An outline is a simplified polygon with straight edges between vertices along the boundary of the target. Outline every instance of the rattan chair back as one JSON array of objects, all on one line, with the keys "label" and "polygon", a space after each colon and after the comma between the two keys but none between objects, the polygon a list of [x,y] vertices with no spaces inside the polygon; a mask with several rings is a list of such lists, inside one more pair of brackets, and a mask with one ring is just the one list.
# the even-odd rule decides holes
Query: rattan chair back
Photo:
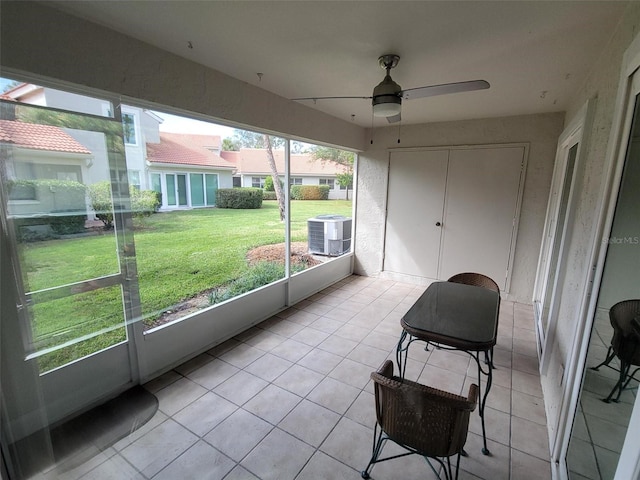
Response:
[{"label": "rattan chair back", "polygon": [[610,321],[614,331],[613,337],[611,343],[613,350],[618,358],[632,365],[640,365],[640,337],[637,331],[638,320],[640,317],[640,299],[623,300],[615,305],[609,310]]},{"label": "rattan chair back", "polygon": [[430,457],[448,457],[461,452],[466,442],[470,412],[474,410],[477,402],[477,385],[472,384],[467,398],[393,376],[393,363],[387,360],[380,371],[372,373],[371,377],[375,383],[376,414],[378,423],[391,440],[401,445],[415,450],[421,454]]},{"label": "rattan chair back", "polygon": [[448,279],[449,282],[458,283],[481,287],[489,289],[494,291],[500,293],[499,287],[495,281],[489,277],[483,274],[468,272],[460,273],[453,276]]}]

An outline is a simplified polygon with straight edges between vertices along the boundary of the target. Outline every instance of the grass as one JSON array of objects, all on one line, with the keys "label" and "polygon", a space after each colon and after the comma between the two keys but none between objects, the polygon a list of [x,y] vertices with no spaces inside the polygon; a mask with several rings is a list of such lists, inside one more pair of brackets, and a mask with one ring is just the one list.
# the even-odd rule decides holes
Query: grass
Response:
[{"label": "grass", "polygon": [[[262,208],[254,210],[204,209],[159,213],[144,219],[134,233],[139,290],[143,318],[149,323],[169,308],[204,291],[227,285],[250,271],[244,256],[250,249],[258,246],[284,242],[284,223],[280,221],[277,202],[265,201]],[[55,240],[23,244],[21,254],[25,283],[31,292],[119,272],[115,238],[112,232],[103,235]],[[102,289],[34,305],[33,341],[41,348],[51,347],[120,324],[122,320],[122,303],[119,290],[115,296],[112,289]],[[291,201],[291,241],[307,241],[307,218],[329,213],[351,216],[351,201]],[[124,340],[127,332],[119,328],[41,357],[41,369],[48,369]]]}]

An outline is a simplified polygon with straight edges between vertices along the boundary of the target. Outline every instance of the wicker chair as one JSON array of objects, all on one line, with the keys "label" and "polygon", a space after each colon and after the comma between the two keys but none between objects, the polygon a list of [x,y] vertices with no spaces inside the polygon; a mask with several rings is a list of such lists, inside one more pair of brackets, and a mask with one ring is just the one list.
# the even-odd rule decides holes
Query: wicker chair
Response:
[{"label": "wicker chair", "polygon": [[619,377],[617,382],[606,399],[602,399],[608,404],[614,395],[618,391],[614,401],[618,402],[622,392],[628,385],[640,368],[636,368],[632,374],[628,374],[632,366],[640,366],[640,299],[622,301],[612,306],[609,312],[610,322],[614,331],[610,346],[604,361],[592,369],[597,371],[602,366],[607,366],[616,356],[620,361]]},{"label": "wicker chair", "polygon": [[[455,274],[446,281],[450,282],[482,287],[496,292],[500,295],[500,288],[494,280],[487,276],[482,274],[469,272]],[[491,368],[495,368],[493,362],[493,348],[486,355],[486,363],[490,364]],[[500,297],[499,297],[498,301],[500,301]]]},{"label": "wicker chair", "polygon": [[[378,372],[372,372],[371,377],[374,382],[377,422],[375,426],[372,457],[366,468],[360,475],[365,479],[370,478],[370,471],[376,463],[413,454],[422,455],[436,475],[441,479],[429,458],[438,461],[447,480],[453,479],[450,457],[457,454],[455,477],[457,480],[461,453],[466,442],[470,412],[474,410],[477,402],[478,388],[474,383],[470,386],[468,398],[456,395],[393,376],[393,363],[387,360]],[[408,452],[384,458],[379,458],[387,440],[391,440],[407,450]]]},{"label": "wicker chair", "polygon": [[499,287],[495,281],[489,277],[482,274],[476,273],[467,272],[465,273],[460,273],[453,276],[448,279],[449,282],[459,283],[464,284],[486,288],[494,291],[500,293]]}]

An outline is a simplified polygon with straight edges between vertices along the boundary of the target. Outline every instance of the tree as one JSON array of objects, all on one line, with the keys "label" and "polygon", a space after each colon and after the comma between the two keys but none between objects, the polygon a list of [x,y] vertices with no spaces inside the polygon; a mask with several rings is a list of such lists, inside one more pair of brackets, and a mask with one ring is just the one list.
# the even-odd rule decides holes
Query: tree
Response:
[{"label": "tree", "polygon": [[284,222],[285,216],[285,199],[282,186],[279,180],[279,176],[277,170],[273,153],[272,141],[272,137],[264,133],[263,138],[266,149],[268,162],[271,170],[271,174],[276,193],[276,196],[278,200],[280,216],[280,220]]},{"label": "tree", "polygon": [[348,196],[349,188],[352,188],[353,180],[353,166],[355,158],[355,153],[328,147],[316,145],[310,149],[310,154],[313,161],[319,161],[324,164],[328,161],[345,167],[343,172],[336,175],[336,180],[339,185],[346,188],[346,198],[348,201]]},{"label": "tree", "polygon": [[225,151],[238,151],[240,150],[240,146],[238,142],[232,138],[224,138],[222,142],[222,150]]},{"label": "tree", "polygon": [[340,173],[336,175],[337,182],[341,187],[345,187],[346,191],[346,200],[349,200],[348,196],[349,188],[352,188],[353,180],[353,172],[347,172],[345,173]]},{"label": "tree", "polygon": [[285,214],[285,198],[281,182],[280,182],[274,155],[272,149],[284,146],[284,139],[272,136],[239,129],[235,129],[233,137],[230,141],[238,145],[238,148],[248,148],[265,149],[267,154],[267,158],[271,172],[271,176],[273,181],[279,206],[280,220],[284,222]]}]

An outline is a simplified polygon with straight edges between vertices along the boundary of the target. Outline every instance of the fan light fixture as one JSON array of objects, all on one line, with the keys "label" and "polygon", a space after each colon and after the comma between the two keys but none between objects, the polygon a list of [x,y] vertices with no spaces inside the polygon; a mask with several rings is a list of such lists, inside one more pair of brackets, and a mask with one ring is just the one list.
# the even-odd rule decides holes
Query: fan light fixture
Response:
[{"label": "fan light fixture", "polygon": [[431,85],[403,90],[390,76],[390,70],[396,67],[400,58],[397,54],[385,54],[378,58],[379,66],[387,72],[384,78],[374,89],[372,96],[334,96],[293,98],[298,101],[312,100],[314,104],[319,100],[352,99],[363,99],[371,100],[374,117],[386,118],[389,123],[396,123],[401,121],[401,108],[403,99],[410,100],[448,94],[481,90],[490,88],[490,84],[484,80],[477,80]]}]

